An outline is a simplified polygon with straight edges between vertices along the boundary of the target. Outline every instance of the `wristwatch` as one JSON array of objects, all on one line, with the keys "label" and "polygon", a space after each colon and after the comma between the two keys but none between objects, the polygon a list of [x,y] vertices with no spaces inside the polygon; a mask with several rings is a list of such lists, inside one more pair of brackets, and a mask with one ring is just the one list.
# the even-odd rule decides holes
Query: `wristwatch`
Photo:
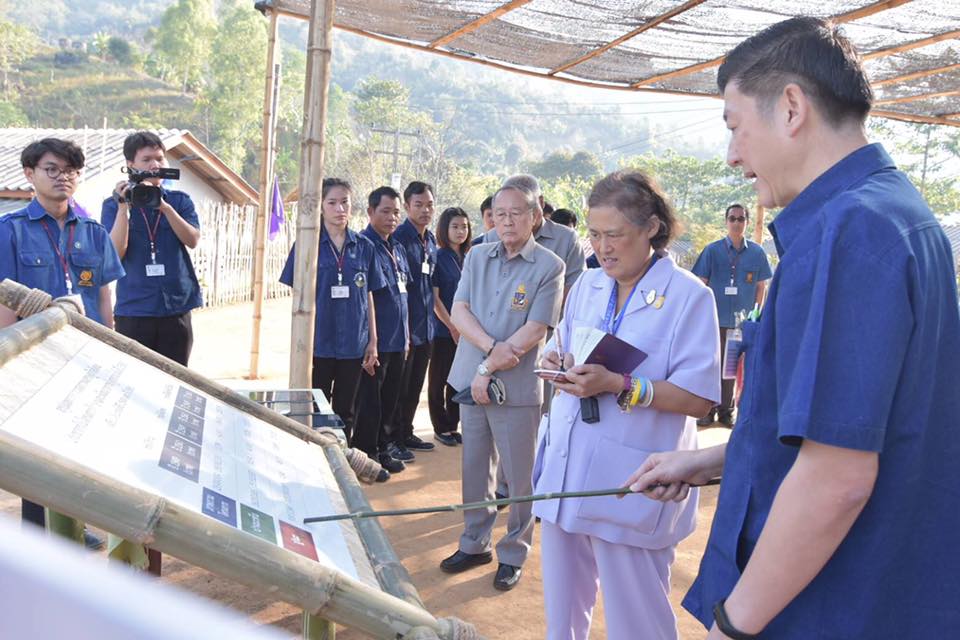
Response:
[{"label": "wristwatch", "polygon": [[478,375],[485,377],[491,376],[492,372],[488,368],[485,362],[481,362],[477,367],[477,371]]},{"label": "wristwatch", "polygon": [[755,640],[761,637],[759,634],[752,634],[741,631],[734,626],[729,620],[724,605],[726,599],[721,599],[715,605],[713,611],[714,617],[718,630],[733,640]]}]

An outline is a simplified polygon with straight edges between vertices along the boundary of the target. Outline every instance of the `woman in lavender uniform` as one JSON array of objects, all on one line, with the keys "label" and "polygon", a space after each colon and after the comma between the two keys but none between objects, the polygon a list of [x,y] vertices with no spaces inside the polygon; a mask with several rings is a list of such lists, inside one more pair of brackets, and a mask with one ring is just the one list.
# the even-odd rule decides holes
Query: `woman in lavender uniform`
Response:
[{"label": "woman in lavender uniform", "polygon": [[[598,365],[576,364],[569,352],[563,356],[568,382],[557,382],[550,414],[541,424],[533,476],[535,493],[602,489],[620,486],[651,452],[696,448],[696,427],[686,416],[704,416],[719,396],[719,344],[715,328],[716,312],[711,291],[689,272],[678,267],[665,250],[678,225],[673,212],[657,185],[641,172],[616,172],[596,183],[588,200],[588,230],[601,269],[585,271],[570,291],[562,320],[556,330],[562,345],[570,345],[576,327],[597,328],[612,333],[648,355],[627,377]],[[685,497],[677,502],[660,502],[644,495],[558,500],[535,503],[534,513],[542,519],[542,568],[548,640],[587,639],[599,586],[603,591],[607,636],[611,639],[677,639],[676,619],[668,600],[670,568],[676,544],[694,530],[698,492],[675,486],[656,490],[659,498]],[[600,420],[590,425],[580,419],[581,398],[597,398]],[[561,365],[556,335],[545,349],[541,367],[556,370]]]}]

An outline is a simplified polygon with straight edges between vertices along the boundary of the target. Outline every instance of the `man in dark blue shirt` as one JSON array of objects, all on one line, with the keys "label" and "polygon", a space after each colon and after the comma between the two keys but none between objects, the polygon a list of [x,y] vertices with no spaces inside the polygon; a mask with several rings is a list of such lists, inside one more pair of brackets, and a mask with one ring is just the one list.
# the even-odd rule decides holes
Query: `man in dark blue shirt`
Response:
[{"label": "man in dark blue shirt", "polygon": [[921,197],[880,145],[867,144],[863,124],[872,104],[872,90],[855,51],[835,26],[815,18],[795,18],[768,28],[732,50],[719,70],[718,83],[725,101],[724,117],[731,134],[727,161],[753,179],[760,205],[783,208],[771,226],[780,259],[761,320],[744,325],[747,363],[738,424],[727,445],[693,452],[653,454],[631,478],[632,488],[664,500],[682,497],[689,486],[723,473],[716,515],[698,575],[683,605],[711,630],[708,638],[812,638],[890,640],[956,637],[960,624],[960,555],[952,551],[960,524],[960,496],[955,472],[960,453],[955,421],[960,412],[960,323],[954,267],[947,238]]},{"label": "man in dark blue shirt", "polygon": [[[732,204],[726,209],[725,216],[727,236],[706,246],[691,270],[713,291],[718,313],[721,348],[723,352],[728,331],[736,327],[738,314],[746,315],[756,306],[762,305],[767,281],[772,277],[769,262],[761,246],[748,240],[744,232],[749,217],[745,208],[739,204]],[[724,378],[721,371],[721,402],[711,413],[697,421],[698,426],[708,426],[713,423],[716,416],[722,424],[732,427],[734,407],[733,390],[734,378]]]},{"label": "man in dark blue shirt", "polygon": [[[21,164],[26,178],[34,187],[35,197],[26,208],[0,218],[0,280],[10,279],[29,287],[42,290],[56,298],[75,294],[80,296],[86,316],[108,327],[113,327],[112,298],[108,284],[124,276],[123,268],[106,231],[100,224],[88,218],[79,216],[70,202],[85,160],[82,150],[70,141],[48,138],[29,144],[21,153]],[[22,504],[23,521],[45,526],[44,506],[24,500]],[[13,311],[0,304],[0,329],[17,321]],[[104,543],[87,532],[86,539],[88,546],[99,547]]]},{"label": "man in dark blue shirt", "polygon": [[376,251],[376,267],[385,286],[373,292],[377,334],[378,364],[373,375],[362,373],[357,399],[356,428],[352,444],[375,459],[390,473],[402,472],[405,467],[402,461],[392,457],[391,452],[398,452],[402,441],[392,421],[400,394],[405,357],[410,347],[407,286],[411,279],[404,247],[392,236],[400,221],[401,195],[390,187],[383,186],[372,191],[368,198],[368,215],[371,221],[362,234],[372,242]]},{"label": "man in dark blue shirt", "polygon": [[[183,365],[187,366],[193,342],[191,310],[202,305],[200,288],[187,248],[196,248],[200,238],[199,221],[192,200],[183,192],[163,189],[160,207],[156,209],[131,208],[129,204],[129,183],[119,183],[112,197],[103,202],[101,218],[122,261],[127,275],[117,284],[116,327],[118,332]],[[142,131],[129,135],[124,142],[124,154],[129,168],[145,171],[154,171],[165,166],[165,149],[161,139],[153,132]],[[145,184],[160,186],[160,178],[146,180]]]},{"label": "man in dark blue shirt", "polygon": [[435,236],[429,229],[433,217],[434,203],[433,187],[425,182],[413,181],[405,189],[403,195],[407,219],[398,227],[394,237],[404,247],[411,279],[408,285],[408,298],[411,344],[405,365],[400,397],[393,419],[393,426],[399,436],[396,449],[391,451],[392,455],[404,461],[412,461],[415,456],[409,449],[429,451],[434,449],[434,444],[424,441],[413,433],[413,422],[428,367],[435,328],[432,274],[436,263],[437,246]]}]

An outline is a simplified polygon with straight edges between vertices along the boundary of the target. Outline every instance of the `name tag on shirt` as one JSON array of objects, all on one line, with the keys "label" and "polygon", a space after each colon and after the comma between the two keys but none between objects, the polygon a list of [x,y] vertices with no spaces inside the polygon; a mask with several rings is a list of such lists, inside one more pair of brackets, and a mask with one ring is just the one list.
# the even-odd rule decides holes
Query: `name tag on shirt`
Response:
[{"label": "name tag on shirt", "polygon": [[146,277],[160,277],[165,276],[165,268],[164,264],[146,264]]},{"label": "name tag on shirt", "polygon": [[738,294],[738,287],[734,286],[726,286],[724,290],[724,294],[727,295],[734,296]]},{"label": "name tag on shirt", "polygon": [[430,275],[431,271],[431,267],[430,262],[426,261],[422,263],[421,271],[423,275]]},{"label": "name tag on shirt", "polygon": [[407,293],[407,291],[406,282],[404,278],[398,278],[397,284],[399,293]]},{"label": "name tag on shirt", "polygon": [[331,287],[331,299],[342,299],[349,298],[350,293],[349,290],[349,286],[345,285],[336,285]]}]

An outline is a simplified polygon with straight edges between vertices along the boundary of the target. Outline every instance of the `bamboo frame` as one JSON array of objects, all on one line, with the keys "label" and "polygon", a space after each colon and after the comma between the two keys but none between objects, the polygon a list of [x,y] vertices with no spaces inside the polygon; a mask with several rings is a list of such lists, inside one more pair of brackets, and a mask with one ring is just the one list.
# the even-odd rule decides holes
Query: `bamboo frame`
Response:
[{"label": "bamboo frame", "polygon": [[[219,384],[75,312],[57,308],[26,319],[0,331],[0,364],[67,324],[172,376],[227,404],[300,439],[320,445],[323,450],[349,510],[370,510],[370,504],[339,446],[326,437]],[[394,552],[382,528],[371,522],[371,526],[357,527],[369,558],[382,587],[386,592],[413,604],[423,606],[408,573]],[[10,280],[5,280],[0,283],[0,304],[16,309],[31,289]]]},{"label": "bamboo frame", "polygon": [[946,32],[911,42],[895,46],[866,53],[861,56],[863,60],[869,60],[896,54],[915,49],[920,48],[946,40],[960,37],[960,29]]},{"label": "bamboo frame", "polygon": [[[912,0],[882,0],[873,4],[830,18],[833,23],[840,24],[853,21],[879,13],[912,2]],[[720,57],[679,69],[649,77],[634,83],[630,86],[637,88],[657,82],[687,75],[720,65],[724,61],[726,56]]]},{"label": "bamboo frame", "polygon": [[942,91],[925,94],[918,94],[874,101],[874,105],[879,105],[900,104],[919,100],[958,95],[960,95],[960,89],[954,89],[952,90]]},{"label": "bamboo frame", "polygon": [[661,24],[701,4],[707,0],[688,0],[685,3],[652,19],[643,25],[623,35],[608,43],[603,45],[580,57],[565,63],[547,72],[549,77],[596,57],[632,38]]},{"label": "bamboo frame", "polygon": [[304,97],[304,119],[301,143],[299,191],[300,197],[298,208],[294,275],[289,382],[290,388],[312,388],[311,376],[313,352],[318,250],[321,220],[320,211],[325,143],[325,129],[331,61],[332,33],[335,0],[312,0],[307,49],[307,64]]},{"label": "bamboo frame", "polygon": [[253,310],[250,361],[248,379],[255,379],[259,378],[259,358],[261,331],[262,310],[264,298],[264,288],[263,284],[267,218],[273,192],[271,188],[273,175],[274,121],[274,95],[276,87],[276,71],[275,60],[277,51],[278,15],[271,11],[269,18],[270,22],[268,40],[263,111],[261,162],[259,178],[260,202],[256,220],[254,243],[253,290]]},{"label": "bamboo frame", "polygon": [[960,69],[960,63],[956,63],[936,68],[923,70],[875,81],[870,84],[874,87],[877,87],[906,82],[912,80],[948,72]]},{"label": "bamboo frame", "polygon": [[872,110],[870,113],[872,116],[917,123],[946,125],[949,126],[960,126],[960,121],[956,120],[950,120],[948,116],[928,116],[916,114],[911,114],[881,110]]},{"label": "bamboo frame", "polygon": [[435,48],[443,46],[456,39],[462,36],[472,32],[497,19],[501,16],[522,6],[530,3],[533,0],[512,0],[490,12],[479,17],[448,34],[441,37],[429,43],[428,48]]}]

